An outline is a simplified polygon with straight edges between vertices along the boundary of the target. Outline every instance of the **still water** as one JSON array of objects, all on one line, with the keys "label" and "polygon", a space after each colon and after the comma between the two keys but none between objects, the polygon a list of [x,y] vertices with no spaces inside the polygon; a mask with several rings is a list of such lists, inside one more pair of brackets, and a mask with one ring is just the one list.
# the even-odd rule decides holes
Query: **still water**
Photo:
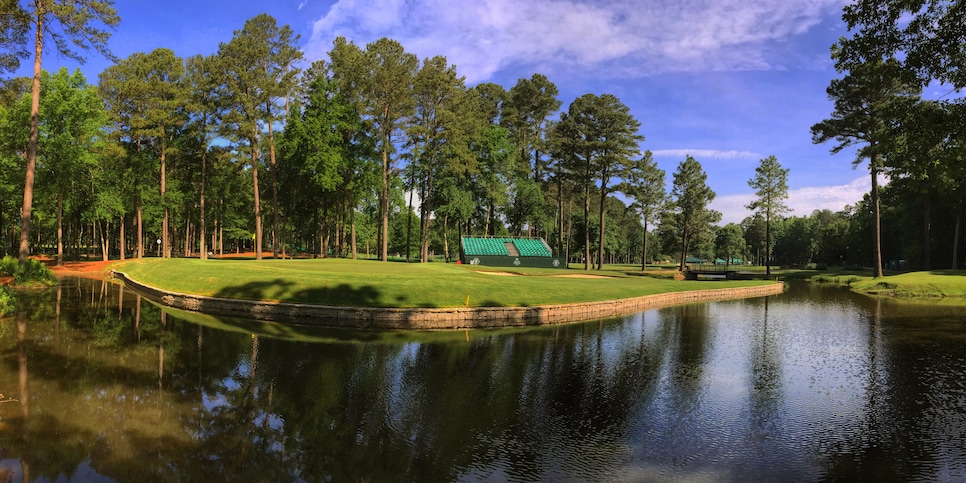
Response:
[{"label": "still water", "polygon": [[406,334],[314,330],[165,312],[117,284],[66,278],[60,287],[22,301],[20,314],[0,321],[0,481],[529,481],[966,480],[966,308],[870,299],[832,288],[792,284],[782,296],[658,309],[615,320],[536,329]]}]

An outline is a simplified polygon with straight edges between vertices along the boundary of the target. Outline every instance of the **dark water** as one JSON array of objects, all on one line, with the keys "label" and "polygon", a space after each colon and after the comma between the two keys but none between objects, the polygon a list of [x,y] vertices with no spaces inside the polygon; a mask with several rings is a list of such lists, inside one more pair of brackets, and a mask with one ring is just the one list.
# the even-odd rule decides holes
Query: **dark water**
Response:
[{"label": "dark water", "polygon": [[837,289],[798,284],[779,297],[657,309],[623,319],[529,330],[403,334],[337,332],[233,322],[192,315],[165,314],[153,304],[111,284],[69,278],[59,289],[34,296],[17,316],[0,319],[0,482],[13,481],[588,481],[889,481],[966,479],[966,307],[901,303],[859,297]]}]

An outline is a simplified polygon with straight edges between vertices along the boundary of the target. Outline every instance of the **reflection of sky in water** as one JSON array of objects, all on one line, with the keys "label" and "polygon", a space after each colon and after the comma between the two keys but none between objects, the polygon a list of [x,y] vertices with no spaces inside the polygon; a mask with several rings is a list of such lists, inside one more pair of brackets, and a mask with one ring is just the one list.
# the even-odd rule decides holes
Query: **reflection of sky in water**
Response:
[{"label": "reflection of sky in water", "polygon": [[205,410],[210,412],[219,409],[229,407],[230,405],[225,395],[221,393],[212,394],[206,391],[202,393],[202,403]]}]

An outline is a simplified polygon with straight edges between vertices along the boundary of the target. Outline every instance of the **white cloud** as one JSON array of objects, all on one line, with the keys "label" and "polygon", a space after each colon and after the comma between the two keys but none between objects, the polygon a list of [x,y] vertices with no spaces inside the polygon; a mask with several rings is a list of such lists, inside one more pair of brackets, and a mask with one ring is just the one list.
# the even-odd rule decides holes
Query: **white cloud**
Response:
[{"label": "white cloud", "polygon": [[480,0],[476,2],[453,2],[449,0],[338,0],[323,17],[315,21],[307,50],[310,58],[322,58],[330,48],[332,40],[340,35],[360,45],[385,37],[393,38],[421,57],[443,54],[473,82],[485,80],[502,68],[523,63],[544,67],[558,67],[574,73],[590,73],[599,78],[631,77],[664,72],[779,69],[769,61],[763,47],[766,42],[785,39],[803,33],[818,24],[824,17],[840,10],[844,0],[682,0],[670,2],[640,2],[633,0],[590,2],[583,0]]},{"label": "white cloud", "polygon": [[691,149],[667,149],[665,150],[655,150],[651,152],[654,157],[665,157],[684,158],[689,155],[699,160],[702,159],[758,159],[766,157],[758,153],[746,151],[730,150]]},{"label": "white cloud", "polygon": [[[846,185],[830,186],[805,187],[790,190],[786,204],[792,211],[788,215],[799,216],[809,216],[813,211],[827,209],[834,212],[841,211],[846,205],[853,205],[860,201],[866,193],[870,191],[871,185],[869,177],[865,176],[855,179]],[[716,197],[709,207],[722,213],[722,219],[721,224],[734,223],[739,223],[745,218],[753,214],[745,207],[756,199],[753,193],[741,194]],[[880,178],[880,184],[886,184],[886,178]]]},{"label": "white cloud", "polygon": [[[786,204],[792,209],[795,216],[808,216],[815,210],[827,209],[833,211],[840,211],[847,205],[853,205],[860,201],[866,193],[871,192],[870,176],[862,176],[845,185],[820,187],[805,187],[789,191],[789,198]],[[880,177],[879,182],[880,186],[887,182],[885,177]]]}]

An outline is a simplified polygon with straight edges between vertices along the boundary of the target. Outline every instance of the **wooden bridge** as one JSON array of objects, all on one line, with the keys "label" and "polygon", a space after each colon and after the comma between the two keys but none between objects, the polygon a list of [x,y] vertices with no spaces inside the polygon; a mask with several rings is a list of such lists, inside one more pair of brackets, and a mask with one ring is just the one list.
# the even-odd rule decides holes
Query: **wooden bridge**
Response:
[{"label": "wooden bridge", "polygon": [[685,276],[685,280],[713,279],[720,279],[733,280],[737,275],[739,265],[735,265],[707,263],[694,263],[692,264],[686,264]]}]

